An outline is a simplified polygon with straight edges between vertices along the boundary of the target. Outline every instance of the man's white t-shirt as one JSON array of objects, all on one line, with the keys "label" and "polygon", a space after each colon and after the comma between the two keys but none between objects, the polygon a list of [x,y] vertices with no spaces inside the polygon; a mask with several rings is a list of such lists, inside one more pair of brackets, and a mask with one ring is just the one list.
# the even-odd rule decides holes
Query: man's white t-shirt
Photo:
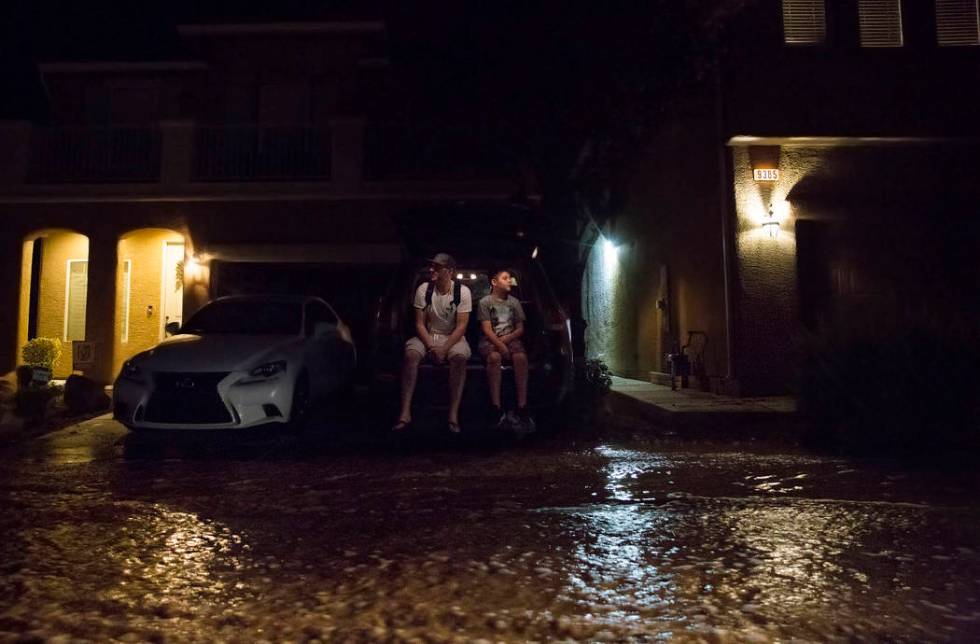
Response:
[{"label": "man's white t-shirt", "polygon": [[[433,286],[431,305],[426,312],[426,323],[430,333],[445,335],[451,334],[456,326],[456,313],[472,313],[472,298],[470,290],[466,285],[461,285],[460,294],[460,300],[458,306],[453,305],[454,282],[450,282],[449,291],[445,294],[440,294],[437,286]],[[425,295],[429,283],[423,282],[416,291],[414,304],[415,308],[422,310],[426,309]]]}]

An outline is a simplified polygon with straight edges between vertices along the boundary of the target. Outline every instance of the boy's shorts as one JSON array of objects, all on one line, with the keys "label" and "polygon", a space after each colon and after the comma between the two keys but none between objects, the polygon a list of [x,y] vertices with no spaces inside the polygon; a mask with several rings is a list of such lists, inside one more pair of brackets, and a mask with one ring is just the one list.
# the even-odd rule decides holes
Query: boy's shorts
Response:
[{"label": "boy's shorts", "polygon": [[[506,344],[509,351],[509,356],[501,356],[505,362],[510,360],[515,353],[527,353],[520,339],[515,339]],[[486,360],[492,352],[498,351],[497,347],[485,337],[481,337],[478,347],[481,356]]]},{"label": "boy's shorts", "polygon": [[[448,349],[446,359],[459,355],[468,360],[472,354],[471,349],[465,337],[463,337]],[[421,340],[416,335],[405,342],[405,350],[416,352],[425,357],[429,354]],[[430,334],[434,345],[439,346],[444,345],[449,336],[433,333]]]}]

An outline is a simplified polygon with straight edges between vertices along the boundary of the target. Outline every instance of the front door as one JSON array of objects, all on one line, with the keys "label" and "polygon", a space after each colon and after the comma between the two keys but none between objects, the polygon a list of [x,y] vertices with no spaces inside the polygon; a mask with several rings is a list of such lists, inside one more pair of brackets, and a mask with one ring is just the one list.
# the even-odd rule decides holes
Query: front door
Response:
[{"label": "front door", "polygon": [[184,242],[165,242],[163,252],[162,289],[162,304],[160,334],[161,339],[166,336],[166,327],[170,322],[182,323],[183,287]]}]

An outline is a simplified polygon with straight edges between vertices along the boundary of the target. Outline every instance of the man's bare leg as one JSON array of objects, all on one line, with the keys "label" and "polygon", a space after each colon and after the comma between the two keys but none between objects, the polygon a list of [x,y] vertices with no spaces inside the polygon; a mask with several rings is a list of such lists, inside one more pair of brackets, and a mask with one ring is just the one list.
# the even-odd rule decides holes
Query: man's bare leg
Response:
[{"label": "man's bare leg", "polygon": [[465,382],[467,357],[460,355],[452,355],[449,359],[449,377],[450,401],[448,421],[457,425],[459,424],[458,414]]},{"label": "man's bare leg", "polygon": [[411,412],[411,405],[417,380],[418,368],[423,356],[416,351],[406,350],[404,356],[401,379],[401,408],[398,421],[400,423],[406,423],[411,422],[412,417]]},{"label": "man's bare leg", "polygon": [[493,406],[499,409],[501,405],[502,358],[499,352],[493,351],[488,354],[487,359],[487,366],[486,366],[490,397]]},{"label": "man's bare leg", "polygon": [[[528,376],[528,359],[525,353],[512,354],[512,360],[514,371],[515,383],[517,392],[517,403],[519,408],[525,408],[527,404]],[[498,393],[499,391],[499,380],[498,382]]]}]

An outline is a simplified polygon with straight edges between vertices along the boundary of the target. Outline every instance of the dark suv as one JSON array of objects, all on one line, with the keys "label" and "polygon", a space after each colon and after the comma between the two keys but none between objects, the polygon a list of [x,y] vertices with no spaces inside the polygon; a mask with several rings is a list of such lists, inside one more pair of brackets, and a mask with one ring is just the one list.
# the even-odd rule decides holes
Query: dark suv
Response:
[{"label": "dark suv", "polygon": [[[466,334],[473,354],[467,367],[467,377],[461,409],[461,420],[464,430],[481,425],[487,416],[489,397],[485,366],[477,350],[481,330],[477,312],[479,300],[490,292],[488,273],[493,267],[506,268],[512,272],[515,284],[511,294],[521,300],[527,320],[522,340],[528,352],[530,369],[528,403],[533,413],[540,417],[547,417],[571,390],[573,373],[570,321],[557,300],[541,265],[528,249],[524,257],[502,257],[496,251],[493,258],[474,253],[464,254],[447,247],[459,264],[454,278],[470,288],[474,302]],[[375,343],[372,359],[372,401],[391,401],[392,415],[399,399],[400,375],[405,341],[415,335],[413,302],[417,287],[429,278],[428,263],[422,258],[403,263],[387,293],[381,300],[376,320]],[[413,417],[417,423],[443,422],[448,406],[448,367],[424,362],[420,367],[417,386],[413,400]],[[513,407],[514,391],[512,368],[505,365],[502,396],[505,408]]]}]

